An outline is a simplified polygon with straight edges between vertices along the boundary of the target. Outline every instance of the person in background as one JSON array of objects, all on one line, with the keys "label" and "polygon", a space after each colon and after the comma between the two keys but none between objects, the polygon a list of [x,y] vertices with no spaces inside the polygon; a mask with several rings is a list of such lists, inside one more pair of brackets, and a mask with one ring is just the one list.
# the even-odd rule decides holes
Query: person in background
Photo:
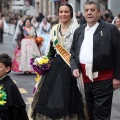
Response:
[{"label": "person in background", "polygon": [[112,24],[114,24],[118,29],[120,32],[120,18],[119,17],[115,17],[112,22]]},{"label": "person in background", "polygon": [[36,22],[36,17],[33,17],[31,21],[31,23],[35,28],[37,30],[39,25],[38,24],[37,20]]},{"label": "person in background", "polygon": [[76,14],[76,17],[79,25],[80,24],[81,25],[86,23],[85,19],[81,12],[79,10]]},{"label": "person in background", "polygon": [[2,15],[0,15],[0,43],[3,43],[3,39],[4,29],[4,21],[2,17]]},{"label": "person in background", "polygon": [[52,27],[57,24],[59,23],[59,19],[58,16],[54,15],[52,15],[51,18],[51,27]]},{"label": "person in background", "polygon": [[38,47],[36,42],[35,39],[37,36],[36,30],[31,24],[31,22],[29,18],[28,18],[24,21],[23,25],[20,30],[19,35],[19,39],[18,39],[20,44],[19,44],[21,51],[20,61],[19,70],[25,73],[25,74],[29,72],[29,73],[33,72],[33,69],[31,65],[30,64],[30,59],[34,56],[32,55],[39,56],[40,56],[40,52],[39,47]]},{"label": "person in background", "polygon": [[5,32],[8,27],[7,23],[6,23],[4,15],[1,13],[0,16],[0,43],[3,43],[3,38],[4,30]]},{"label": "person in background", "polygon": [[110,14],[106,13],[103,15],[104,22],[105,21],[111,23],[112,21],[111,16],[110,18]]},{"label": "person in background", "polygon": [[26,106],[24,101],[17,87],[13,81],[8,74],[11,72],[12,61],[10,57],[6,54],[0,54],[0,120],[28,120],[28,118],[26,110]]},{"label": "person in background", "polygon": [[120,18],[120,13],[116,16]]},{"label": "person in background", "polygon": [[40,22],[39,24],[36,20],[36,17],[33,17],[31,21],[31,23],[36,30],[37,34],[38,37],[39,26]]},{"label": "person in background", "polygon": [[40,25],[39,31],[39,35],[46,33],[50,33],[51,27],[50,23],[47,22],[47,18],[43,18],[42,23]]},{"label": "person in background", "polygon": [[25,19],[26,19],[26,16],[21,17],[18,21],[17,24],[15,31],[15,33],[13,37],[13,43],[14,45],[16,40],[17,41],[18,34],[20,30],[20,28],[21,28],[23,24]]},{"label": "person in background", "polygon": [[87,0],[84,6],[84,10],[85,18],[87,22],[87,24],[82,25],[77,29],[76,30],[74,34],[73,41],[71,49],[71,60],[70,58],[71,70],[72,72],[74,77],[78,78],[80,81],[80,78],[83,79],[85,91],[85,95],[87,103],[88,112],[89,116],[89,120],[110,120],[111,113],[111,109],[113,94],[113,90],[119,88],[120,86],[120,33],[118,29],[113,25],[100,19],[101,14],[100,5],[99,1],[95,0]]},{"label": "person in background", "polygon": [[36,19],[38,23],[41,23],[43,18],[44,18],[44,15],[41,13],[40,12]]},{"label": "person in background", "polygon": [[22,17],[18,22],[16,28],[15,33],[13,37],[13,44],[15,44],[16,43],[13,57],[12,62],[12,71],[17,72],[21,72],[19,69],[21,54],[21,35],[19,35],[21,28],[23,25],[24,21],[26,17],[26,16]]},{"label": "person in background", "polygon": [[44,41],[40,49],[41,53],[43,54],[41,55],[45,55],[45,50],[47,46],[49,39],[50,36],[51,24],[47,22],[47,18],[43,18],[42,23],[40,25],[38,32],[38,36],[40,36],[44,38]]},{"label": "person in background", "polygon": [[[51,67],[49,71],[48,71],[42,76],[38,86],[37,91],[34,96],[33,101],[31,106],[32,110],[32,116],[33,120],[43,120],[41,119],[48,120],[84,120],[83,104],[82,101],[81,95],[77,86],[77,83],[75,78],[73,77],[69,66],[64,58],[69,57],[65,54],[71,52],[70,51],[71,43],[72,43],[74,30],[79,26],[75,17],[75,13],[73,11],[73,7],[69,4],[64,4],[59,7],[59,17],[60,23],[56,25],[52,28],[50,36],[50,40],[47,47],[46,52],[52,59]],[[62,51],[67,51],[63,54],[65,55],[59,53],[59,51],[56,47],[56,43],[57,43],[62,47]]]},{"label": "person in background", "polygon": [[110,9],[106,9],[105,12],[105,13],[109,14],[110,17],[113,21],[114,17],[112,11]]}]

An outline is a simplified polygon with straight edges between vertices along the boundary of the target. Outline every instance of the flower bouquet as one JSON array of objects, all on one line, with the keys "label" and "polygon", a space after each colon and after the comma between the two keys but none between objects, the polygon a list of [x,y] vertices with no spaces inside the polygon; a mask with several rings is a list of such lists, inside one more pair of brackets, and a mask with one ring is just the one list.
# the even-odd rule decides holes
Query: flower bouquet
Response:
[{"label": "flower bouquet", "polygon": [[50,69],[51,65],[51,60],[46,56],[42,56],[40,57],[35,57],[31,58],[30,63],[35,71],[36,72],[40,75],[44,75],[44,73]]},{"label": "flower bouquet", "polygon": [[43,56],[39,57],[33,56],[35,57],[31,58],[30,63],[35,71],[35,72],[37,75],[37,77],[35,79],[37,83],[36,84],[34,87],[33,92],[34,94],[36,92],[38,85],[39,82],[41,77],[40,76],[44,75],[46,71],[48,71],[50,69],[51,65],[51,61],[47,56]]}]

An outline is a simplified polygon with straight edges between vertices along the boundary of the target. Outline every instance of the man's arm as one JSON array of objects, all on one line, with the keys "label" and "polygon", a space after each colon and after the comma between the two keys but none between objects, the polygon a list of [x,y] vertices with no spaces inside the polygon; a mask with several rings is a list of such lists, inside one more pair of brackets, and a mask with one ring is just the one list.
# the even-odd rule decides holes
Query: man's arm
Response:
[{"label": "man's arm", "polygon": [[112,41],[112,54],[114,66],[114,76],[112,76],[116,79],[119,79],[120,81],[120,33],[118,29],[114,26],[114,27],[111,32],[113,33],[111,33],[112,35],[111,34],[112,39],[111,37]]},{"label": "man's arm", "polygon": [[73,40],[70,52],[71,53],[70,64],[72,73],[74,77],[78,78],[80,75],[79,68],[76,62],[75,54],[76,48],[75,48],[77,43],[75,42],[77,41],[76,36],[76,30],[73,37]]},{"label": "man's arm", "polygon": [[120,87],[120,34],[119,30],[115,27],[114,27],[112,35],[114,36],[112,36],[112,40],[113,54],[114,68],[114,74],[113,79],[114,77],[113,82],[113,88],[116,89]]}]

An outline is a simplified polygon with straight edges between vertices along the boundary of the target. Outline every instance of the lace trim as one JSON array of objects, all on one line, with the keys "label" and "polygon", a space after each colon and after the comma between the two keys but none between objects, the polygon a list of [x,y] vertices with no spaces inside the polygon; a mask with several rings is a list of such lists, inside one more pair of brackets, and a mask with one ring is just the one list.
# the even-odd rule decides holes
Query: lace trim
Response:
[{"label": "lace trim", "polygon": [[37,120],[84,120],[81,118],[82,117],[76,114],[64,116],[62,118],[58,119],[54,119],[50,118],[47,116],[40,114],[38,114],[32,119]]}]

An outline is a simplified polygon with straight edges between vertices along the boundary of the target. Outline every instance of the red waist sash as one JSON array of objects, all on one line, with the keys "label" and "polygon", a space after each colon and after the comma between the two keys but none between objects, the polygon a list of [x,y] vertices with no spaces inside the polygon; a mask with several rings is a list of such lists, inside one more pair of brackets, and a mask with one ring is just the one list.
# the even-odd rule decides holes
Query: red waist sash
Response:
[{"label": "red waist sash", "polygon": [[[94,79],[93,78],[93,82],[98,81],[105,80],[113,78],[113,69],[109,69],[111,70],[98,71],[98,77]],[[86,76],[85,64],[80,64],[82,75],[84,84],[85,83],[92,82],[89,78],[90,77]]]}]

